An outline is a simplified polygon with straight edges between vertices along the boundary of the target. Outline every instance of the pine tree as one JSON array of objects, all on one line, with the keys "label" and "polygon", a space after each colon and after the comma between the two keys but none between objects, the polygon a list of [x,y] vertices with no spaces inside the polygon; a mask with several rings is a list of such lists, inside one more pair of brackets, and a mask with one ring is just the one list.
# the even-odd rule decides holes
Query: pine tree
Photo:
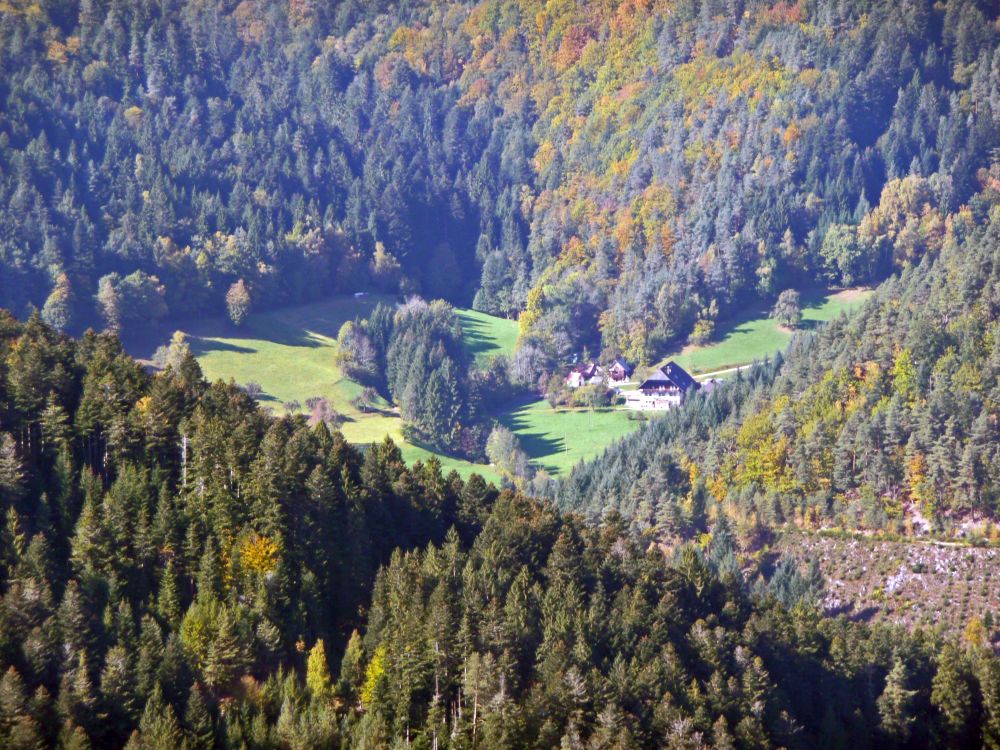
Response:
[{"label": "pine tree", "polygon": [[160,627],[152,617],[147,614],[141,619],[136,669],[136,691],[140,701],[144,701],[151,693],[157,678],[157,670],[162,663],[163,649],[162,635]]},{"label": "pine tree", "polygon": [[27,543],[22,528],[21,521],[14,507],[8,507],[6,514],[5,524],[3,530],[0,534],[0,559],[8,577],[13,577],[25,553]]},{"label": "pine tree", "polygon": [[203,672],[206,684],[214,690],[223,690],[245,671],[247,664],[247,657],[232,615],[227,608],[222,608],[215,635],[210,644],[206,658]]},{"label": "pine tree", "polygon": [[0,679],[0,737],[9,733],[17,718],[24,713],[27,701],[24,682],[17,670],[11,665]]},{"label": "pine tree", "polygon": [[92,745],[86,731],[81,727],[70,722],[65,722],[60,733],[60,746],[66,750],[91,750]]},{"label": "pine tree", "polygon": [[23,495],[24,489],[25,475],[21,460],[18,454],[16,443],[11,435],[5,433],[0,440],[0,497],[8,504],[14,503]]},{"label": "pine tree", "polygon": [[96,723],[95,709],[96,705],[96,700],[94,695],[85,652],[79,651],[71,668],[64,673],[59,689],[58,707],[60,715],[67,721],[86,728]]},{"label": "pine tree", "polygon": [[932,681],[931,702],[939,711],[939,723],[943,741],[953,746],[962,746],[963,740],[971,730],[970,721],[973,705],[973,697],[963,665],[963,659],[955,646],[947,643],[938,655],[937,670]]},{"label": "pine tree", "polygon": [[[183,733],[172,706],[165,701],[162,690],[157,684],[146,704],[138,729],[138,744],[134,746],[146,750],[175,750],[183,745]],[[133,746],[133,739],[128,744]]]},{"label": "pine tree", "polygon": [[161,578],[157,602],[157,612],[163,620],[173,628],[179,627],[182,615],[182,610],[178,588],[177,576],[175,572],[173,559],[167,565]]},{"label": "pine tree", "polygon": [[137,715],[135,700],[135,685],[134,676],[126,649],[117,644],[108,650],[100,680],[100,690],[103,700],[103,711],[105,718],[102,724],[102,729],[120,742],[127,734],[127,730],[133,725]]},{"label": "pine tree", "polygon": [[345,702],[349,702],[355,695],[356,686],[360,686],[364,673],[364,650],[362,640],[358,630],[353,630],[349,639],[341,663],[340,675],[337,685],[337,693]]},{"label": "pine tree", "polygon": [[50,393],[47,399],[45,408],[40,417],[43,442],[45,449],[52,454],[67,447],[72,432],[69,422],[69,416],[56,398],[54,393]]}]

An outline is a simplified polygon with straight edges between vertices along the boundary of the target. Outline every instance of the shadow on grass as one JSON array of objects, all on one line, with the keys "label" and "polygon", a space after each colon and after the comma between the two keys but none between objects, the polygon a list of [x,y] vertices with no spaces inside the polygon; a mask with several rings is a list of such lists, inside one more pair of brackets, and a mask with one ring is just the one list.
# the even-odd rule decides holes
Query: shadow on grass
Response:
[{"label": "shadow on grass", "polygon": [[[168,344],[173,331],[180,330],[187,334],[194,350],[197,339],[223,338],[237,340],[256,339],[286,346],[316,348],[329,345],[325,339],[335,338],[344,322],[360,317],[367,317],[380,301],[391,305],[393,298],[375,294],[360,299],[347,295],[338,295],[333,298],[294,307],[253,313],[244,326],[236,327],[226,317],[216,316],[182,317],[136,327],[123,333],[122,339],[127,351],[134,356],[149,359],[158,346]],[[195,350],[196,356],[208,351],[217,350],[251,353],[257,350],[231,345],[235,348],[225,349],[227,345],[211,342],[212,349]]]},{"label": "shadow on grass", "polygon": [[256,349],[250,347],[242,346],[212,339],[196,338],[190,338],[189,345],[192,353],[196,358],[212,352],[228,352],[244,354],[249,354],[256,353]]},{"label": "shadow on grass", "polygon": [[541,462],[545,459],[561,453],[566,449],[565,440],[560,437],[554,437],[538,431],[527,431],[531,426],[526,412],[531,404],[524,404],[507,413],[501,421],[506,427],[516,433],[521,447],[532,461],[550,473],[557,472],[559,468],[552,464]]},{"label": "shadow on grass", "polygon": [[488,325],[482,321],[471,318],[462,320],[461,325],[466,348],[473,357],[478,357],[492,351],[496,348],[494,341],[491,339]]},{"label": "shadow on grass", "polygon": [[365,416],[399,417],[398,413],[389,408],[368,407],[364,409],[359,409],[360,414]]},{"label": "shadow on grass", "polygon": [[[766,305],[754,304],[741,312],[719,321],[720,327],[712,338],[707,342],[706,346],[716,345],[725,342],[735,335],[753,333],[753,323],[759,323],[762,318],[769,318],[771,314],[771,307]],[[822,308],[837,292],[833,290],[825,289],[804,290],[801,294],[800,303],[804,314],[808,313],[811,308]],[[805,331],[817,329],[823,321],[803,317],[796,330]]]}]

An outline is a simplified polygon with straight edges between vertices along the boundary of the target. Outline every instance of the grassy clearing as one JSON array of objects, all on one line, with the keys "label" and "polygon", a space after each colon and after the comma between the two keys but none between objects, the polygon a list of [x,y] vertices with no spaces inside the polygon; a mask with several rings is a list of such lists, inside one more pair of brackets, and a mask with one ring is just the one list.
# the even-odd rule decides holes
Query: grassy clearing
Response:
[{"label": "grassy clearing", "polygon": [[[369,314],[379,302],[393,303],[392,298],[374,295],[360,299],[345,295],[317,303],[251,315],[244,327],[236,328],[220,317],[180,325],[208,380],[233,380],[241,384],[253,381],[261,385],[263,391],[258,401],[278,414],[284,413],[284,403],[298,400],[304,412],[306,399],[318,396],[326,398],[347,420],[341,428],[346,438],[355,444],[369,444],[389,436],[400,446],[406,461],[426,460],[434,454],[402,439],[402,421],[385,403],[378,412],[362,413],[350,403],[361,392],[361,386],[346,377],[334,363],[337,331],[345,321]],[[446,473],[453,468],[465,477],[476,471],[489,480],[498,481],[497,473],[487,465],[475,464],[445,456],[438,456]],[[156,340],[130,342],[135,354],[149,356],[157,344],[165,342],[170,334],[160,331]]]},{"label": "grassy clearing", "polygon": [[[665,358],[664,362],[673,360],[694,374],[713,372],[752,363],[783,350],[791,340],[792,332],[782,328],[771,318],[769,309],[756,307],[737,317],[722,324],[716,342],[702,346],[689,345]],[[856,310],[870,295],[872,290],[860,289],[850,289],[841,291],[812,294],[803,293],[803,329],[809,329],[838,317],[841,313]]]},{"label": "grassy clearing", "polygon": [[545,400],[539,400],[518,406],[500,418],[502,423],[517,434],[522,446],[534,465],[555,476],[568,472],[579,461],[597,457],[611,443],[639,428],[643,422],[636,418],[636,413],[620,409],[604,409],[596,411],[585,409],[551,408]]},{"label": "grassy clearing", "polygon": [[[392,303],[392,298],[373,296],[357,299],[346,294],[323,302],[252,315],[243,328],[235,328],[223,318],[206,319],[181,325],[207,379],[259,383],[262,389],[261,403],[281,415],[287,402],[299,401],[304,412],[306,399],[317,396],[325,397],[346,420],[341,429],[350,442],[363,445],[391,437],[400,447],[408,464],[437,455],[424,448],[407,442],[402,435],[402,423],[396,412],[383,402],[378,412],[362,413],[350,403],[362,387],[346,377],[334,362],[337,332],[344,322],[367,314],[381,301]],[[554,410],[543,400],[514,408],[498,418],[518,435],[534,464],[555,476],[568,471],[579,461],[599,455],[607,445],[641,425],[625,411],[568,409]],[[517,323],[465,309],[457,311],[470,352],[481,364],[497,354],[512,354],[517,334]],[[445,473],[454,469],[467,478],[473,471],[496,483],[500,479],[493,467],[438,455]],[[130,341],[130,349],[138,356],[150,356],[154,348],[169,339],[170,332],[163,330],[148,334],[143,341]]]},{"label": "grassy clearing", "polygon": [[512,355],[518,334],[518,326],[516,321],[496,317],[480,312],[467,309],[456,309],[461,324],[466,347],[478,364],[483,364],[493,357],[499,354]]}]

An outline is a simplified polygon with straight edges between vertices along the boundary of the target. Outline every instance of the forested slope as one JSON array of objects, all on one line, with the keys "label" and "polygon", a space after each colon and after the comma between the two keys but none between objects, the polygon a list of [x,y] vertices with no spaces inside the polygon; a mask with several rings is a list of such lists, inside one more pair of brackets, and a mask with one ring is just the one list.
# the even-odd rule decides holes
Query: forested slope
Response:
[{"label": "forested slope", "polygon": [[0,317],[0,503],[0,747],[173,749],[180,748],[510,748],[811,747],[981,747],[1000,743],[1000,668],[981,629],[967,631],[964,642],[819,617],[816,580],[787,569],[781,589],[750,595],[734,566],[735,539],[720,522],[704,552],[690,545],[671,562],[632,535],[617,518],[595,527],[542,503],[440,472],[434,463],[406,468],[391,442],[358,452],[322,423],[311,429],[302,417],[271,418],[234,386],[204,383],[190,355],[152,376],[126,356],[113,336],[88,334],[77,343],[46,328],[36,315],[24,324]]},{"label": "forested slope", "polygon": [[[116,338],[89,334],[77,343],[52,332],[35,316],[22,326],[5,314],[0,324],[0,412],[4,429],[0,441],[0,496],[3,506],[0,619],[0,746],[66,745],[121,748],[143,715],[144,733],[161,732],[141,747],[180,748],[175,716],[186,712],[187,729],[208,734],[192,746],[214,747],[212,717],[226,700],[246,698],[245,675],[284,679],[281,667],[304,666],[304,649],[324,640],[334,654],[342,650],[352,628],[362,625],[376,571],[396,549],[472,538],[497,493],[476,477],[464,484],[455,474],[444,477],[434,462],[407,470],[392,442],[373,446],[363,454],[325,427],[309,428],[304,417],[273,420],[236,386],[207,385],[191,355],[154,378],[123,353]],[[235,748],[251,725],[236,712],[232,729],[218,732]],[[315,716],[316,732],[334,733],[332,715]]]},{"label": "forested slope", "polygon": [[[771,298],[786,287],[877,279],[923,254],[940,232],[933,211],[952,213],[976,191],[976,173],[997,143],[1000,108],[997,7],[987,0],[818,2],[639,0],[621,3],[514,0],[433,3],[133,2],[14,1],[0,10],[0,302],[21,314],[30,301],[55,325],[77,330],[99,319],[113,326],[222,308],[227,289],[241,279],[258,309],[368,285],[467,302],[492,313],[521,314],[522,338],[552,360],[589,345],[649,361],[675,338],[709,335],[716,317],[740,302]],[[869,209],[887,198],[920,209],[900,226],[864,222]],[[900,180],[920,177],[917,193]]]},{"label": "forested slope", "polygon": [[638,518],[641,525],[686,532],[703,525],[714,505],[752,527],[790,523],[926,532],[954,529],[960,522],[997,517],[1000,488],[1000,192],[1000,169],[982,175],[984,189],[963,209],[944,218],[940,250],[882,285],[857,315],[832,322],[817,333],[798,336],[784,359],[738,379],[608,450],[603,459],[578,468],[559,490],[564,507],[601,511],[614,507]]}]

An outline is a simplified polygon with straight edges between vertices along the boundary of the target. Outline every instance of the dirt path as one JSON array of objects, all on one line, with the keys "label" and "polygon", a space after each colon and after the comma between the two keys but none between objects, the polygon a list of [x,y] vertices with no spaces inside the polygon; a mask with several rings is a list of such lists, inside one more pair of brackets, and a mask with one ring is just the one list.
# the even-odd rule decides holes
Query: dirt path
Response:
[{"label": "dirt path", "polygon": [[756,362],[748,364],[729,368],[708,373],[701,373],[694,376],[697,380],[703,380],[722,375],[736,372],[751,368],[762,364],[762,362]]}]

